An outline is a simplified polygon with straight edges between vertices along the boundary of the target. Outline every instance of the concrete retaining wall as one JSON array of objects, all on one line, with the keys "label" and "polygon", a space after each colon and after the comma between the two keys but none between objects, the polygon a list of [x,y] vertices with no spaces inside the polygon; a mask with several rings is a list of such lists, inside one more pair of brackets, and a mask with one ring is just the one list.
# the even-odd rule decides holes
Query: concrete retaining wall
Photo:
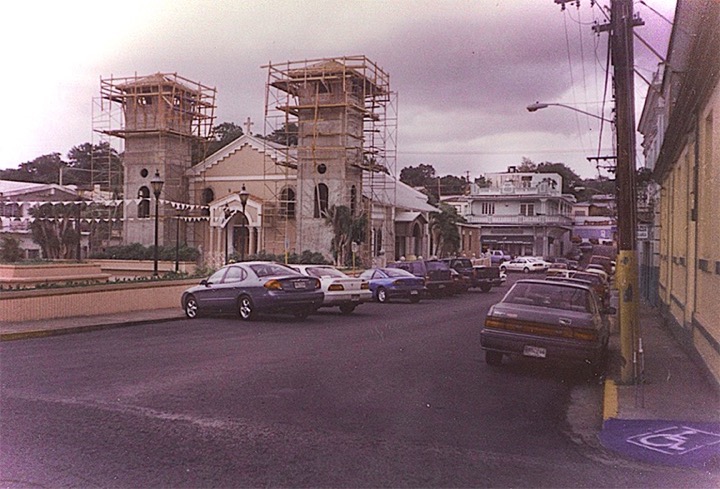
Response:
[{"label": "concrete retaining wall", "polygon": [[39,320],[66,317],[86,316],[168,308],[181,308],[180,299],[183,291],[193,285],[199,283],[199,279],[108,284],[61,288],[9,291],[0,291],[0,320],[10,322]]}]

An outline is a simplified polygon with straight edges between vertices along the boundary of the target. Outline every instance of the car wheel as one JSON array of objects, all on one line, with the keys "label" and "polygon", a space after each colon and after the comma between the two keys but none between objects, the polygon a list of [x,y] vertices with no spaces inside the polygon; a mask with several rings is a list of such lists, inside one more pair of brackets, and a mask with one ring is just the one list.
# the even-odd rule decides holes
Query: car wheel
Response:
[{"label": "car wheel", "polygon": [[351,303],[347,303],[339,306],[340,310],[342,314],[351,314],[354,310],[356,306],[356,305]]},{"label": "car wheel", "polygon": [[376,293],[377,302],[384,303],[388,302],[387,290],[383,287],[379,287]]},{"label": "car wheel", "polygon": [[481,284],[480,289],[482,292],[486,293],[490,291],[491,289],[491,285],[487,284]]},{"label": "car wheel", "polygon": [[507,271],[507,267],[503,266],[500,266],[499,269],[501,272],[505,272]]},{"label": "car wheel", "polygon": [[420,300],[420,298],[419,293],[418,295],[414,295],[410,296],[410,302],[414,304],[418,303]]},{"label": "car wheel", "polygon": [[255,318],[255,310],[253,302],[251,298],[246,295],[244,295],[239,298],[238,305],[238,310],[240,318],[245,321],[249,321]]},{"label": "car wheel", "polygon": [[523,270],[524,274],[525,272],[526,274],[530,272],[529,268],[525,267]]},{"label": "car wheel", "polygon": [[198,317],[199,311],[197,300],[194,296],[190,295],[185,301],[184,310],[186,317],[190,319],[194,319]]},{"label": "car wheel", "polygon": [[502,363],[503,353],[495,351],[485,351],[485,359],[487,364],[493,366],[500,366]]}]

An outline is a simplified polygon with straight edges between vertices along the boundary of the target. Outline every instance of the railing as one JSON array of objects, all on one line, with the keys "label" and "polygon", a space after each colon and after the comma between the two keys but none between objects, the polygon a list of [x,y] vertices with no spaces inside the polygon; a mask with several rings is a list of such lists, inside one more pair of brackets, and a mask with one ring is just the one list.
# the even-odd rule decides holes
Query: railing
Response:
[{"label": "railing", "polygon": [[468,223],[475,224],[483,224],[487,225],[502,224],[506,224],[523,226],[538,225],[554,225],[571,226],[573,222],[572,218],[560,215],[546,216],[516,216],[480,215],[467,215],[464,216]]}]

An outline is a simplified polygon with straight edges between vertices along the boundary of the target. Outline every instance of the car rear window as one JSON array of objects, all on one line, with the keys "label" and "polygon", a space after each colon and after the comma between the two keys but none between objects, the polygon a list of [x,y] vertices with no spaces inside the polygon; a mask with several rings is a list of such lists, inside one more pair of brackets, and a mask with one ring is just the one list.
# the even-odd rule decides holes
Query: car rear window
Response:
[{"label": "car rear window", "polygon": [[559,283],[529,283],[517,282],[501,302],[527,305],[580,312],[592,312],[592,307],[591,303],[592,301],[589,291],[586,289],[563,285]]},{"label": "car rear window", "polygon": [[288,267],[279,264],[269,263],[266,264],[256,264],[250,265],[251,270],[259,277],[279,276],[286,275],[296,275],[300,273]]},{"label": "car rear window", "polygon": [[385,274],[389,277],[414,277],[414,275],[404,270],[396,268],[389,268],[383,270]]}]

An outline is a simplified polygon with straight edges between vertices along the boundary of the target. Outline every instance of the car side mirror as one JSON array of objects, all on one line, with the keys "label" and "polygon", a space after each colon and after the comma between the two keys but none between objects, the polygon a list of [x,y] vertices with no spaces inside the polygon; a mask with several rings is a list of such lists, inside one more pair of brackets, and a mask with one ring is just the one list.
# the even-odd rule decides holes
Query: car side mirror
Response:
[{"label": "car side mirror", "polygon": [[206,280],[208,279],[204,279],[200,281],[200,285],[208,286],[211,284]]}]

